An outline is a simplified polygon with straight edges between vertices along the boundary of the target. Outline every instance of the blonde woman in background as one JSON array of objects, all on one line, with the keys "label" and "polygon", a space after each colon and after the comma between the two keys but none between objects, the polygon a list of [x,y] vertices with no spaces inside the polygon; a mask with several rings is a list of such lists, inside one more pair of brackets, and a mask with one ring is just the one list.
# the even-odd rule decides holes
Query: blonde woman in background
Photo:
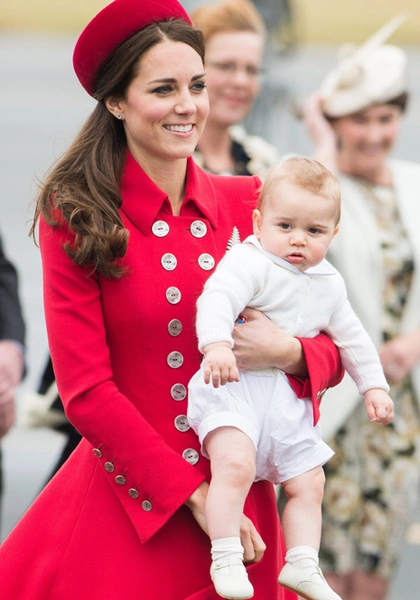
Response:
[{"label": "blonde woman in background", "polygon": [[339,233],[332,244],[329,258],[342,274],[346,282],[351,303],[370,335],[376,342],[395,405],[395,420],[383,428],[368,421],[356,389],[348,379],[324,397],[322,408],[323,437],[337,453],[326,466],[326,479],[321,565],[331,586],[345,600],[385,600],[400,556],[404,533],[417,498],[420,469],[420,423],[419,410],[420,386],[420,165],[389,158],[398,137],[407,100],[406,56],[402,49],[383,43],[401,21],[397,18],[384,27],[366,43],[340,60],[335,70],[326,78],[319,92],[309,100],[304,110],[305,125],[315,145],[315,156],[339,176],[342,196],[342,216]]},{"label": "blonde woman in background", "polygon": [[261,89],[262,69],[266,32],[264,23],[259,13],[249,0],[223,0],[213,4],[203,5],[191,13],[192,22],[203,32],[206,49],[206,60],[205,64],[210,105],[210,112],[205,128],[194,156],[197,163],[203,168],[216,174],[245,175],[257,175],[264,180],[269,169],[278,162],[279,158],[276,148],[259,136],[249,135],[240,124],[246,119]]}]

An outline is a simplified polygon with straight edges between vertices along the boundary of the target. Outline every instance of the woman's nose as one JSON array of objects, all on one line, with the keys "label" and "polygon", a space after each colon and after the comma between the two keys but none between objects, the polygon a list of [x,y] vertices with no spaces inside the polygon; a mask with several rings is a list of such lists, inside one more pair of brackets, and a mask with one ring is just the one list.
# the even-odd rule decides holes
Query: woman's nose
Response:
[{"label": "woman's nose", "polygon": [[175,107],[175,111],[178,114],[194,114],[197,109],[193,99],[190,93],[186,93],[179,96],[176,103]]}]

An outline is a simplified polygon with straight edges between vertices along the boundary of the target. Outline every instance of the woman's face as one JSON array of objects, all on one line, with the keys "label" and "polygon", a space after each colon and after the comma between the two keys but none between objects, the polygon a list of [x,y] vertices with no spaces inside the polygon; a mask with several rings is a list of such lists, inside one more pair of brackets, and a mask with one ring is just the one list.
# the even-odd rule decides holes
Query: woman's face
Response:
[{"label": "woman's face", "polygon": [[208,89],[210,104],[210,113],[209,122],[224,126],[228,126],[242,122],[249,112],[260,90],[261,84],[261,72],[263,56],[263,40],[257,33],[233,31],[229,32],[218,33],[209,38],[206,43],[206,68]]},{"label": "woman's face", "polygon": [[370,107],[356,113],[339,118],[333,121],[333,126],[338,137],[340,157],[359,175],[383,167],[386,159],[392,149],[400,130],[402,113],[399,107],[385,104]]},{"label": "woman's face", "polygon": [[127,138],[128,148],[136,159],[143,165],[145,160],[151,162],[183,159],[192,155],[204,127],[209,110],[209,106],[203,65],[200,57],[194,49],[185,43],[169,41],[163,41],[149,50],[141,57],[139,71],[129,86],[124,98],[118,99],[108,98],[107,103],[108,108],[114,115],[121,114]]}]

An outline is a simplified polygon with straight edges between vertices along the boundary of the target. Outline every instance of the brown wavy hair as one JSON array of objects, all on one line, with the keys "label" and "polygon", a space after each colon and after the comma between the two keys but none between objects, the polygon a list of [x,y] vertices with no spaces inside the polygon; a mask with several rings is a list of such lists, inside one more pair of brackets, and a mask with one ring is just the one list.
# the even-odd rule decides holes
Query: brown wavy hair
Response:
[{"label": "brown wavy hair", "polygon": [[185,20],[171,19],[149,25],[132,36],[117,48],[102,67],[97,77],[94,96],[97,101],[96,106],[69,148],[51,169],[41,187],[36,203],[35,213],[30,233],[36,240],[36,226],[41,215],[51,227],[58,226],[56,208],[67,222],[71,231],[75,233],[75,244],[65,243],[63,248],[76,264],[92,268],[92,272],[97,272],[110,277],[119,277],[126,271],[118,262],[126,253],[129,235],[122,222],[119,210],[122,204],[120,189],[127,145],[123,123],[115,118],[107,109],[105,102],[108,97],[124,98],[130,84],[139,73],[142,55],[154,46],[166,40],[185,43],[192,47],[204,61],[204,42],[201,32],[192,28]]}]

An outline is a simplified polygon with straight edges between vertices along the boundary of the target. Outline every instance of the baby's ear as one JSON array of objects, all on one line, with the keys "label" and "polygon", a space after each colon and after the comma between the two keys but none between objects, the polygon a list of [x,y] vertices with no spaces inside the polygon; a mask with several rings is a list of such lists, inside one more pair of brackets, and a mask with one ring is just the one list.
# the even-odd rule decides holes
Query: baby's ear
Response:
[{"label": "baby's ear", "polygon": [[339,231],[339,226],[337,223],[336,229],[335,227],[334,234],[333,233],[334,237]]},{"label": "baby's ear", "polygon": [[253,224],[253,231],[255,236],[259,239],[262,220],[262,216],[260,210],[254,208],[252,216]]}]

